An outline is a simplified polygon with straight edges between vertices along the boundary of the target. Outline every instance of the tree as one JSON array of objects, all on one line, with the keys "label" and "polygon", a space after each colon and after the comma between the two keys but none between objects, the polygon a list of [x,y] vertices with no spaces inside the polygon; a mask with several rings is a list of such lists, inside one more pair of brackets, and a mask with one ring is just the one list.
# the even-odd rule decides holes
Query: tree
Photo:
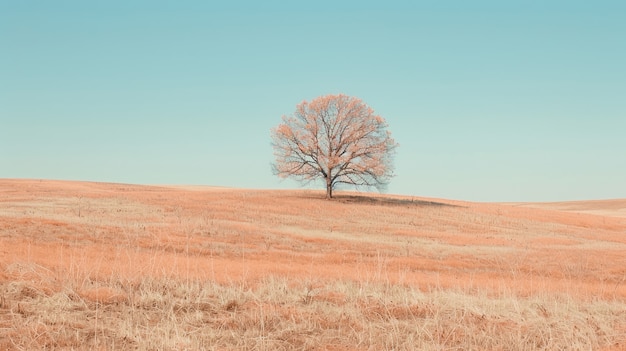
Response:
[{"label": "tree", "polygon": [[296,111],[290,116],[283,116],[281,124],[271,130],[275,160],[272,166],[274,174],[282,178],[292,177],[306,184],[321,178],[326,184],[326,199],[332,198],[335,187],[341,183],[355,186],[374,187],[380,191],[386,186],[393,175],[392,158],[397,144],[392,138],[385,120],[358,98],[341,94],[321,96],[309,102],[304,101],[296,106]]}]

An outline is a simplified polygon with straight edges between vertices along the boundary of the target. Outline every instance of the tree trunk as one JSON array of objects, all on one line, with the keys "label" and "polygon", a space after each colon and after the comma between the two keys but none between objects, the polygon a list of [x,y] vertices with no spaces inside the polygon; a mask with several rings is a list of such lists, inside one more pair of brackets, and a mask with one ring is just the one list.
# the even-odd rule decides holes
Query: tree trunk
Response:
[{"label": "tree trunk", "polygon": [[326,179],[326,199],[331,199],[332,197],[332,186],[331,179],[332,178],[328,177]]}]

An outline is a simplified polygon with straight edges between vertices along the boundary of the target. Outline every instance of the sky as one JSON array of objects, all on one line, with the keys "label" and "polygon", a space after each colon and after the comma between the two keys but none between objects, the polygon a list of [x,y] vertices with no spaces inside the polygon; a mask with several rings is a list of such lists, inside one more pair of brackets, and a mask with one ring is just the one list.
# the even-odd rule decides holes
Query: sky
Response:
[{"label": "sky", "polygon": [[302,101],[337,92],[358,97],[388,121],[389,129],[399,145],[395,157],[395,174],[387,193],[476,201],[556,201],[626,197],[626,1],[529,1],[230,1],[226,2],[135,0],[86,1],[0,0],[0,178],[62,179],[145,184],[191,184],[264,189],[298,189],[300,184],[273,176],[270,165],[273,160],[270,131]]}]

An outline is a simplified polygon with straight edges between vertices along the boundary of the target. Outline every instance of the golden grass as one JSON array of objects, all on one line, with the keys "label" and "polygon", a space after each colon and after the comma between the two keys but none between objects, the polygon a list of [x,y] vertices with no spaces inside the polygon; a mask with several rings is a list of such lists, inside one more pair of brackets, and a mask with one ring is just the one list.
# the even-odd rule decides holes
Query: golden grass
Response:
[{"label": "golden grass", "polygon": [[124,280],[64,282],[52,291],[39,288],[37,282],[14,281],[0,284],[2,291],[2,337],[0,348],[22,350],[47,349],[140,349],[197,350],[240,349],[283,350],[302,349],[451,350],[591,350],[618,343],[624,336],[619,334],[625,318],[626,304],[616,301],[577,301],[567,296],[551,295],[522,298],[515,295],[490,296],[475,291],[441,290],[421,291],[408,286],[347,281],[323,282],[297,282],[271,276],[253,286],[242,283],[225,285],[209,281],[145,278],[135,281]]},{"label": "golden grass", "polygon": [[318,350],[618,350],[626,347],[626,218],[507,205],[481,204],[445,200],[351,194],[341,194],[336,201],[325,201],[320,191],[271,191],[192,187],[154,187],[114,184],[13,180],[0,180],[0,349],[15,350],[163,350]]}]

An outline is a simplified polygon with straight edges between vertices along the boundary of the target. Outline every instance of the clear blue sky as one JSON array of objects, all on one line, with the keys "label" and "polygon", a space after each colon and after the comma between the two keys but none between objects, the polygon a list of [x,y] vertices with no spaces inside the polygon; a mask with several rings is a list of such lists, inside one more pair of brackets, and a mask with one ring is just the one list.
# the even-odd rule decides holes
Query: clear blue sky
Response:
[{"label": "clear blue sky", "polygon": [[626,1],[373,1],[250,1],[218,2],[204,1],[25,1],[0,0],[0,178],[49,178],[156,184],[197,184],[258,188],[298,188],[295,182],[281,181],[271,174],[270,129],[279,123],[281,115],[293,113],[296,103],[330,93],[343,93],[360,97],[386,119],[399,146],[395,160],[396,174],[387,192],[480,201],[540,201],[626,197]]}]

